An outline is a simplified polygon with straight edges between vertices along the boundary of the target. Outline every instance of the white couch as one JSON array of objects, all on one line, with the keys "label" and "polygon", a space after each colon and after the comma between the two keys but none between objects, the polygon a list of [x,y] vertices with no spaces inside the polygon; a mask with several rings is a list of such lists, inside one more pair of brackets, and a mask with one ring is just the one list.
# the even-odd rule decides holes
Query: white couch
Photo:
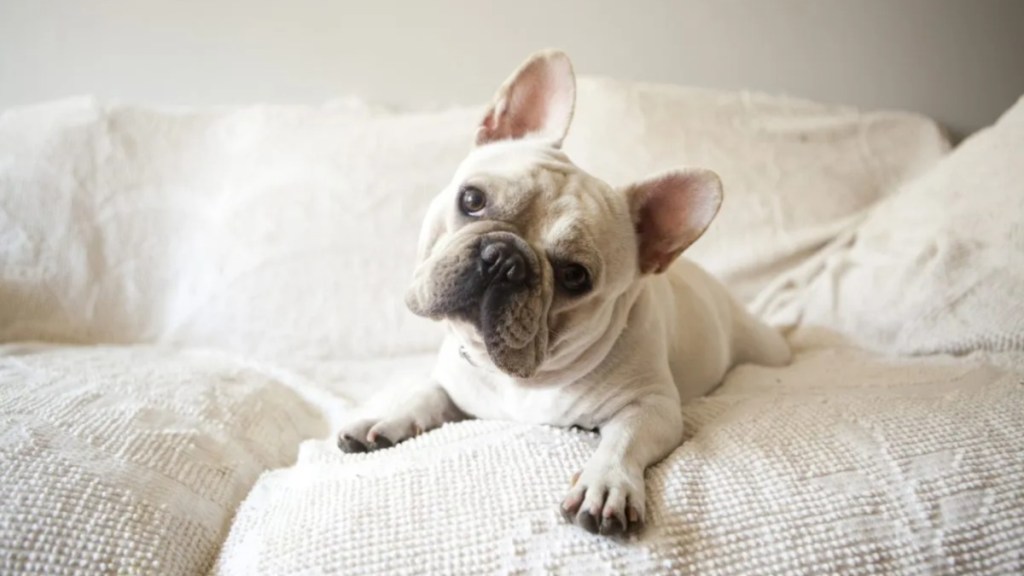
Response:
[{"label": "white couch", "polygon": [[502,422],[472,421],[450,425],[385,451],[347,456],[336,449],[331,433],[354,404],[383,389],[401,402],[402,384],[428,375],[439,328],[406,313],[401,298],[411,271],[420,216],[469,147],[481,108],[397,113],[349,100],[322,107],[253,107],[224,110],[147,109],[76,99],[6,111],[0,123],[0,573],[224,574],[393,573],[1019,573],[1024,570],[1024,127],[1024,102],[953,150],[935,123],[912,114],[869,113],[778,97],[654,86],[584,78],[567,151],[580,165],[616,184],[674,165],[703,165],[721,173],[727,196],[720,217],[688,254],[724,280],[752,309],[786,330],[797,356],[789,368],[736,367],[713,395],[685,405],[687,442],[647,474],[649,523],[642,535],[623,542],[595,536],[564,523],[555,507],[596,442],[591,433]]}]

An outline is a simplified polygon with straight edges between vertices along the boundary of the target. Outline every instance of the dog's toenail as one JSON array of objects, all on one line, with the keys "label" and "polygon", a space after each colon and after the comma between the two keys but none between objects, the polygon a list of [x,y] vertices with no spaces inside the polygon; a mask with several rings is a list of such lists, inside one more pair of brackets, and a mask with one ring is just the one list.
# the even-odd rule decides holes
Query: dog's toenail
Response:
[{"label": "dog's toenail", "polygon": [[614,536],[622,533],[624,527],[618,518],[613,516],[605,517],[600,526],[600,534],[605,535]]},{"label": "dog's toenail", "polygon": [[377,436],[375,440],[371,444],[371,449],[374,450],[384,449],[392,447],[394,445],[391,440],[384,436]]},{"label": "dog's toenail", "polygon": [[581,511],[577,516],[577,524],[589,532],[595,534],[599,533],[598,532],[599,525],[596,517],[587,511]]},{"label": "dog's toenail", "polygon": [[343,451],[351,453],[360,453],[366,451],[366,447],[360,442],[352,436],[347,434],[344,434],[338,438],[337,446]]}]

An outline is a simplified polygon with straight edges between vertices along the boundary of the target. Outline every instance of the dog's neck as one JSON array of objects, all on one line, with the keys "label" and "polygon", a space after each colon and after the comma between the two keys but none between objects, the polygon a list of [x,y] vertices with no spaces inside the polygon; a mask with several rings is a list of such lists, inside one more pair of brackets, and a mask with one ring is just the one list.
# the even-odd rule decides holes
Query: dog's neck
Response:
[{"label": "dog's neck", "polygon": [[576,382],[601,369],[626,326],[630,312],[649,284],[648,279],[644,278],[637,281],[622,294],[604,308],[601,321],[586,331],[587,338],[585,342],[571,342],[555,343],[536,374],[528,378],[521,378],[508,375],[498,369],[488,358],[479,338],[467,337],[467,326],[458,326],[448,320],[450,337],[457,339],[459,354],[463,361],[476,370],[484,372],[493,377],[504,378],[526,388],[555,387]]}]

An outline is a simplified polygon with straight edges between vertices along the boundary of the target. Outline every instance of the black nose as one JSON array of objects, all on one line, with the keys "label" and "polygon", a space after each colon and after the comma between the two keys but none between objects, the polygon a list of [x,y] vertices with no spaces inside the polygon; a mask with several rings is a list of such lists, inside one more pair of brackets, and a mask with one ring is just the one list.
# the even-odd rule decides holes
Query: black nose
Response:
[{"label": "black nose", "polygon": [[509,242],[499,240],[495,240],[483,246],[480,255],[483,272],[489,279],[506,282],[515,285],[524,285],[527,278],[527,267],[525,258],[519,250]]}]

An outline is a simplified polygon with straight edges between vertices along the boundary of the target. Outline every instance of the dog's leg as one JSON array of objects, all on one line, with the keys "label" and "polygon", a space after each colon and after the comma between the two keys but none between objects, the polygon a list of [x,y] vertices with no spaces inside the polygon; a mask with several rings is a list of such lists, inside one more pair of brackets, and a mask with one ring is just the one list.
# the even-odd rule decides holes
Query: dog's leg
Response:
[{"label": "dog's leg", "polygon": [[347,452],[363,452],[386,448],[439,426],[444,423],[464,419],[465,415],[458,409],[444,390],[434,382],[418,391],[382,418],[363,419],[342,428],[338,435],[338,445],[341,450]]},{"label": "dog's leg", "polygon": [[678,400],[666,395],[650,395],[626,406],[600,428],[601,441],[595,453],[575,479],[572,488],[560,506],[566,518],[591,532],[612,535],[637,530],[642,526],[645,518],[645,497],[644,472],[647,467],[661,460],[680,444],[682,439],[682,417]]}]

